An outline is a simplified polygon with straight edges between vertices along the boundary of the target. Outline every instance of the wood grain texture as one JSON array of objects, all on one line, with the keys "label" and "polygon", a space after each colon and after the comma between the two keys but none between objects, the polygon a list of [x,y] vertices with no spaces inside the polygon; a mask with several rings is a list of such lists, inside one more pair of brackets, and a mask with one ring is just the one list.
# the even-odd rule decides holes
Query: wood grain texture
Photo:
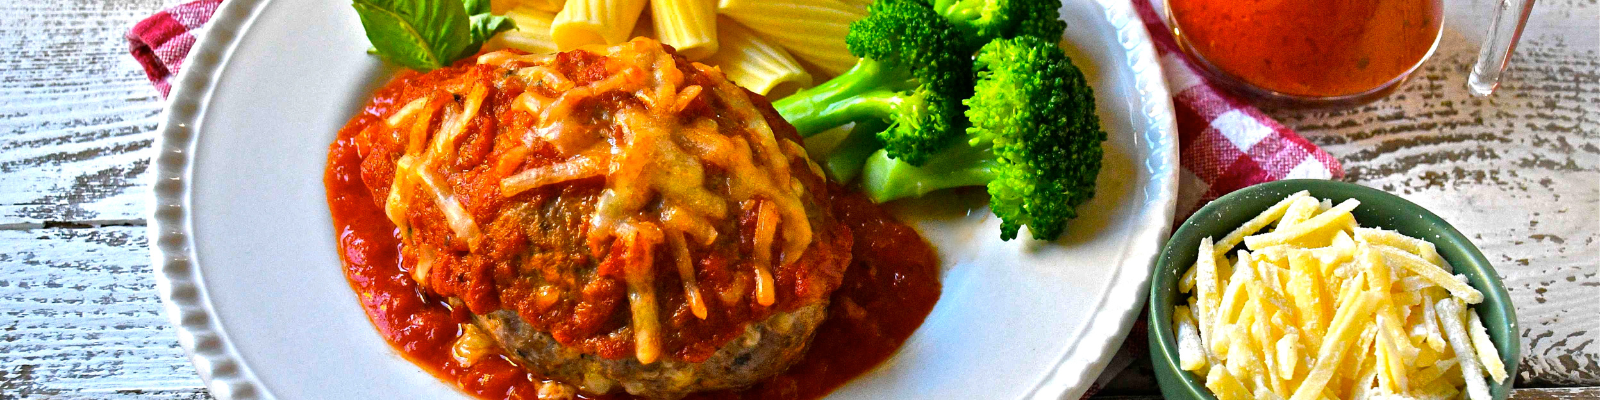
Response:
[{"label": "wood grain texture", "polygon": [[50,221],[127,221],[143,218],[150,151],[163,102],[146,81],[144,73],[128,53],[128,44],[122,37],[133,23],[172,1],[140,0],[136,1],[0,1],[0,47],[6,54],[0,58],[0,153],[0,226],[23,224],[37,226]]},{"label": "wood grain texture", "polygon": [[144,227],[120,227],[77,229],[0,230],[0,242],[11,246],[0,258],[0,342],[0,397],[15,396],[19,397],[68,395],[95,397],[137,391],[197,390],[201,385],[165,316],[161,313],[148,260]]},{"label": "wood grain texture", "polygon": [[[163,104],[128,53],[122,35],[137,20],[176,0],[0,1],[0,101],[0,350],[0,400],[46,398],[209,399],[161,313],[153,288],[143,227],[153,132]],[[1600,385],[1600,248],[1600,47],[1600,8],[1595,0],[1552,0],[1539,3],[1502,92],[1488,99],[1471,98],[1463,87],[1468,66],[1475,52],[1490,0],[1448,0],[1447,31],[1436,56],[1392,98],[1356,109],[1329,111],[1268,110],[1343,161],[1352,181],[1394,192],[1437,212],[1475,240],[1505,278],[1518,309],[1525,349],[1520,382],[1524,385]],[[1518,389],[1513,399],[1600,399],[1600,389]],[[1123,394],[1149,396],[1155,387],[1131,374],[1118,380]]]}]

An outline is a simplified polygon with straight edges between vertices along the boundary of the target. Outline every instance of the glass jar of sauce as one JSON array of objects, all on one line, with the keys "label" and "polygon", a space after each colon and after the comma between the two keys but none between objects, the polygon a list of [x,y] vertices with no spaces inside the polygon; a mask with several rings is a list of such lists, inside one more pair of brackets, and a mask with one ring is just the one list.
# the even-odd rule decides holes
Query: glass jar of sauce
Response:
[{"label": "glass jar of sauce", "polygon": [[1297,105],[1344,105],[1368,102],[1390,93],[1434,51],[1442,31],[1442,0],[1166,0],[1167,21],[1181,47],[1216,80],[1248,96],[1274,103]]}]

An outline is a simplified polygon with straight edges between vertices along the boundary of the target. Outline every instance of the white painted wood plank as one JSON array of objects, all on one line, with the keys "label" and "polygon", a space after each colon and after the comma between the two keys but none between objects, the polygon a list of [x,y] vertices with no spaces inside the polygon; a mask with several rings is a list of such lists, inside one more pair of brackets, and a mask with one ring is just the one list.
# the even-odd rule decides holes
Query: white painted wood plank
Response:
[{"label": "white painted wood plank", "polygon": [[0,230],[0,242],[7,246],[0,254],[0,349],[0,399],[12,394],[21,397],[72,394],[90,397],[108,396],[123,391],[179,391],[200,389],[201,384],[161,310],[148,260],[144,227],[105,227],[88,229]]},{"label": "white painted wood plank", "polygon": [[105,2],[3,2],[0,6],[0,103],[0,225],[54,221],[135,219],[144,215],[145,180],[158,115],[163,103],[129,53],[123,36],[135,21],[174,1],[141,0]]}]

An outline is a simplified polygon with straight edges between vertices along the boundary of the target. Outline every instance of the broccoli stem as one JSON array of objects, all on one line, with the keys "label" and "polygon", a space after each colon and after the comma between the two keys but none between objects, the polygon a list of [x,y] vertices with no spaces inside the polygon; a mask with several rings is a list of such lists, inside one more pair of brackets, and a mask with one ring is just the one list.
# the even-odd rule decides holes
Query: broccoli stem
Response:
[{"label": "broccoli stem", "polygon": [[968,186],[985,186],[997,177],[999,165],[988,144],[974,146],[964,142],[950,144],[948,148],[931,157],[921,168],[888,157],[885,151],[879,149],[867,159],[861,173],[863,192],[876,202],[881,203],[907,197],[918,197],[937,190]]},{"label": "broccoli stem", "polygon": [[822,131],[849,123],[875,117],[881,119],[891,113],[894,105],[900,101],[898,90],[910,84],[911,76],[905,69],[892,67],[874,59],[863,58],[854,67],[835,78],[812,88],[803,90],[772,103],[776,110],[793,125],[801,136],[807,137]]},{"label": "broccoli stem", "polygon": [[883,121],[875,119],[857,122],[844,139],[840,140],[830,153],[822,161],[822,165],[826,171],[834,177],[838,182],[847,183],[855,179],[859,174],[870,156],[884,147],[882,141],[877,137],[877,133],[885,129],[889,125]]}]

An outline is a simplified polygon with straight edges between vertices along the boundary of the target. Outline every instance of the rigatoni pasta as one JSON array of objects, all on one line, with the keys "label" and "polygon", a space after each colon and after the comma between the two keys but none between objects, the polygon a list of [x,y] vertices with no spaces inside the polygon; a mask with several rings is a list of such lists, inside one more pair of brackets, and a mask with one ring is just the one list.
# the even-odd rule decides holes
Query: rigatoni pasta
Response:
[{"label": "rigatoni pasta", "polygon": [[516,26],[514,30],[504,32],[498,35],[487,44],[487,48],[511,48],[537,54],[558,52],[558,47],[550,35],[554,14],[523,6],[507,11],[506,16],[512,19]]},{"label": "rigatoni pasta", "polygon": [[520,0],[520,4],[529,7],[545,12],[554,13],[561,11],[567,0]]},{"label": "rigatoni pasta", "polygon": [[648,0],[571,0],[556,14],[551,27],[551,36],[561,52],[587,45],[603,45],[621,43],[629,38]]},{"label": "rigatoni pasta", "polygon": [[521,7],[525,7],[553,14],[560,11],[567,0],[491,0],[491,11],[495,14],[504,14],[509,11]]},{"label": "rigatoni pasta", "polygon": [[650,3],[656,38],[663,43],[673,46],[680,55],[692,61],[700,60],[717,52],[719,47],[719,38],[714,0],[651,0]]},{"label": "rigatoni pasta", "polygon": [[717,24],[717,35],[720,39],[720,50],[704,60],[706,64],[718,66],[728,79],[756,93],[775,98],[785,96],[812,84],[812,76],[785,50],[763,39],[747,28],[732,20],[724,19]]},{"label": "rigatoni pasta", "polygon": [[743,24],[755,32],[789,50],[795,57],[812,64],[827,74],[836,75],[852,67],[859,59],[850,54],[843,39],[847,36],[850,24],[866,16],[865,8],[848,5],[837,0],[719,0],[718,11]]},{"label": "rigatoni pasta", "polygon": [[522,2],[518,0],[490,0],[490,9],[492,14],[503,14],[517,7]]},{"label": "rigatoni pasta", "polygon": [[863,10],[870,6],[875,0],[838,0],[842,3],[848,6],[859,8]]}]

